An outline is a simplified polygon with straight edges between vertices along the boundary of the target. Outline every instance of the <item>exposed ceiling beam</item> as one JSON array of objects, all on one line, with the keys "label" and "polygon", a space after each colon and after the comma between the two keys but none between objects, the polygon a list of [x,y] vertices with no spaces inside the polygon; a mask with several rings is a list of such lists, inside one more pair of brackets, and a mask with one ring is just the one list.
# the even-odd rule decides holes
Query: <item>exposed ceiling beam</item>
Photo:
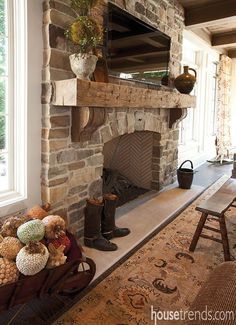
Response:
[{"label": "exposed ceiling beam", "polygon": [[148,64],[139,65],[141,64],[133,65],[129,64],[129,67],[117,66],[113,68],[112,66],[110,69],[111,71],[115,71],[121,73],[138,73],[150,71],[155,71],[166,68],[166,64],[164,63],[150,63]]},{"label": "exposed ceiling beam", "polygon": [[226,33],[214,34],[212,37],[212,46],[215,46],[226,47],[230,45],[236,44],[236,31],[230,33]]},{"label": "exposed ceiling beam", "polygon": [[142,62],[146,60],[150,60],[154,58],[157,60],[158,57],[166,58],[165,59],[166,62],[168,58],[168,52],[164,53],[164,52],[162,53],[157,53],[153,55],[153,54],[140,55],[134,56],[122,56],[112,57],[112,64],[114,64],[116,62],[123,62],[129,60],[137,62]]},{"label": "exposed ceiling beam", "polygon": [[143,40],[146,44],[148,44],[154,46],[156,46],[158,48],[163,45],[162,44],[162,43],[160,39],[155,40],[155,38],[148,37]]},{"label": "exposed ceiling beam", "polygon": [[[161,40],[158,37],[156,31],[147,33],[139,34],[126,37],[120,37],[122,38],[112,40],[112,46],[119,48],[122,47],[129,46],[129,47],[133,45],[133,42],[137,42],[143,44],[144,42],[147,43],[151,39],[150,43],[152,40],[154,44],[154,46],[159,47],[164,44],[161,44]],[[157,37],[158,39],[158,42],[150,38],[154,38]],[[152,43],[151,45],[153,45]]]},{"label": "exposed ceiling beam", "polygon": [[124,60],[130,58],[147,57],[151,57],[156,56],[154,57],[166,55],[167,58],[168,52],[166,48],[162,49],[158,48],[153,48],[147,47],[146,49],[143,45],[143,48],[138,47],[133,49],[131,47],[130,51],[129,49],[112,53],[112,61],[117,60]]},{"label": "exposed ceiling beam", "polygon": [[[151,58],[143,61],[137,62],[132,62],[129,60],[119,62],[115,62],[111,61],[110,65],[110,69],[113,71],[123,72],[127,72],[129,73],[147,71],[152,70],[156,70],[159,68],[165,68],[167,60],[166,56],[162,56],[164,57]],[[108,62],[109,64],[109,60],[108,58]]]},{"label": "exposed ceiling beam", "polygon": [[234,50],[229,50],[228,52],[228,56],[231,58],[236,58],[236,49],[232,49]]},{"label": "exposed ceiling beam", "polygon": [[223,0],[220,2],[218,2],[185,10],[185,25],[189,28],[200,28],[210,26],[214,24],[218,24],[219,22],[232,20],[232,19],[236,20],[236,0]]},{"label": "exposed ceiling beam", "polygon": [[109,21],[109,30],[113,30],[121,32],[127,32],[131,30],[125,26],[122,26],[122,25],[118,23],[112,22],[110,23]]}]

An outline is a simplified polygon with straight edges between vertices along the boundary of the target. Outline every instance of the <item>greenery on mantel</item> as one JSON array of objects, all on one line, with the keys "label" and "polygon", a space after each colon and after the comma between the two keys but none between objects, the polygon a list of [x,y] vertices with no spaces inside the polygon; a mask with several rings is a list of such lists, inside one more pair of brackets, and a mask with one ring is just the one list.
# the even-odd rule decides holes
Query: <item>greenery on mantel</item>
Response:
[{"label": "greenery on mantel", "polygon": [[71,6],[79,16],[87,16],[90,12],[90,11],[98,2],[98,0],[71,0]]},{"label": "greenery on mantel", "polygon": [[76,53],[83,53],[81,54],[90,53],[95,54],[97,46],[102,42],[103,36],[103,31],[100,25],[89,15],[91,8],[97,4],[97,0],[71,0],[71,6],[74,10],[76,12],[77,16],[66,32],[66,35],[69,41],[69,45],[71,52]]}]

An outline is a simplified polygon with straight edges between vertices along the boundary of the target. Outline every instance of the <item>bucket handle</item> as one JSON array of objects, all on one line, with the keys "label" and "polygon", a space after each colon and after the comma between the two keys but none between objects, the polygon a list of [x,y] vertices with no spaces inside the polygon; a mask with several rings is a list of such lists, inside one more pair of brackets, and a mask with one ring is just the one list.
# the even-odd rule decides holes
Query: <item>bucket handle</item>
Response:
[{"label": "bucket handle", "polygon": [[191,166],[191,169],[193,169],[193,164],[191,160],[186,160],[180,165],[179,169],[181,169],[183,165],[187,162],[190,162]]}]

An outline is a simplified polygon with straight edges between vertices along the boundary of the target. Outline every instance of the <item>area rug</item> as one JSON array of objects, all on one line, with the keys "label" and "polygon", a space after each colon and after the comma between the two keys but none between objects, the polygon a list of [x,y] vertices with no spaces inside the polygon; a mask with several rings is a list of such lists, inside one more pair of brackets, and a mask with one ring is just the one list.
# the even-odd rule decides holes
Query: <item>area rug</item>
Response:
[{"label": "area rug", "polygon": [[[187,310],[209,274],[216,266],[224,261],[223,256],[222,245],[212,241],[200,239],[195,252],[191,254],[188,249],[199,219],[200,215],[195,209],[196,205],[209,197],[226,181],[227,177],[223,176],[172,222],[167,226],[99,284],[63,316],[54,323],[58,325],[131,325],[139,325],[154,324],[151,320],[151,305],[154,310]],[[232,208],[227,213],[227,225],[231,251],[232,256],[236,256],[236,209]],[[158,324],[170,324],[165,321],[158,321]],[[210,220],[211,226],[216,221]]]}]

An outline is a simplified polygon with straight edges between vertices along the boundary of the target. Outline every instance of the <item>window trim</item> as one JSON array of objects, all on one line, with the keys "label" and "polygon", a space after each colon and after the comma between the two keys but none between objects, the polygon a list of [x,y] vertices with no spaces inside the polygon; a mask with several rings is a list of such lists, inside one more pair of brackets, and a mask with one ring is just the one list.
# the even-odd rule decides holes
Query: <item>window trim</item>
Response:
[{"label": "window trim", "polygon": [[[197,105],[195,110],[194,108],[195,119],[193,131],[193,140],[179,143],[179,161],[183,160],[185,156],[187,156],[192,159],[195,165],[202,164],[207,159],[211,158],[215,153],[214,136],[208,134],[206,130],[208,130],[209,112],[206,108],[208,107],[208,96],[206,96],[208,89],[208,81],[207,68],[209,62],[217,62],[219,58],[219,52],[212,48],[210,44],[205,41],[201,39],[197,35],[190,31],[184,30],[183,36],[185,43],[194,50],[195,50],[197,54],[196,59],[196,64],[199,68],[197,82],[198,87],[195,87],[197,94]],[[194,63],[191,63],[191,67],[194,67]],[[199,95],[202,91],[203,96]]]},{"label": "window trim", "polygon": [[12,0],[14,11],[14,66],[17,66],[14,79],[14,95],[13,93],[15,111],[14,118],[12,122],[14,126],[14,161],[16,161],[13,173],[15,185],[15,191],[10,191],[0,196],[0,217],[20,211],[41,202],[41,184],[40,180],[41,164],[41,99],[41,69],[43,60],[42,29],[42,0],[37,1],[33,0]]},{"label": "window trim", "polygon": [[26,1],[11,0],[7,2],[8,8],[8,71],[8,91],[7,95],[9,127],[8,155],[9,183],[10,190],[1,193],[0,198],[0,207],[18,200],[25,199],[27,195],[26,178],[26,156],[27,112],[27,29],[27,18]]},{"label": "window trim", "polygon": [[17,67],[14,72],[14,123],[14,144],[14,179],[15,191],[21,195],[22,199],[27,198],[27,133],[28,135],[27,103],[28,77],[27,79],[28,72],[27,29],[27,0],[22,1],[14,0],[14,21],[15,19],[14,32],[15,38],[14,42],[15,48],[14,67]]}]

